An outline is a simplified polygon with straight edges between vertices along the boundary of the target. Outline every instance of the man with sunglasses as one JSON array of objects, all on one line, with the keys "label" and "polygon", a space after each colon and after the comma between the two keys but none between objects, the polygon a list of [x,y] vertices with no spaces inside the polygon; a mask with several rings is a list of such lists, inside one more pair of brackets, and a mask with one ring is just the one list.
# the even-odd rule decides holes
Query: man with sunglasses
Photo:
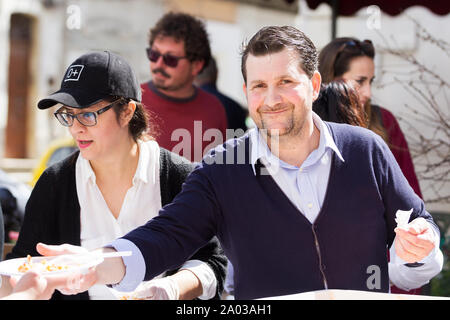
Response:
[{"label": "man with sunglasses", "polygon": [[[156,138],[160,146],[183,156],[192,161],[200,161],[204,153],[210,148],[223,142],[226,136],[227,121],[224,107],[217,98],[194,85],[194,79],[207,65],[211,57],[210,47],[208,37],[203,23],[194,17],[183,13],[168,13],[162,17],[150,31],[149,46],[146,50],[150,65],[152,80],[141,85],[143,97],[143,103],[150,112],[151,117],[150,121],[157,127],[158,134]],[[208,131],[208,136],[204,135]]]}]

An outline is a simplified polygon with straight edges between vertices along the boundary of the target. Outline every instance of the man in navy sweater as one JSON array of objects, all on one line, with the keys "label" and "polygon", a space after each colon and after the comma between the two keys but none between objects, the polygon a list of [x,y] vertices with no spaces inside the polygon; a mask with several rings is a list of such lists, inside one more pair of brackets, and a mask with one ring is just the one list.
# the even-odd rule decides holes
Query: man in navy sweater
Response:
[{"label": "man in navy sweater", "polygon": [[[120,290],[133,290],[136,285],[180,264],[214,235],[218,237],[227,256],[234,266],[235,298],[248,299],[277,296],[324,289],[350,289],[389,293],[389,281],[407,290],[425,284],[442,269],[443,258],[439,248],[439,231],[421,200],[410,187],[388,147],[379,136],[364,128],[324,122],[312,112],[312,104],[319,94],[321,77],[317,70],[317,51],[310,39],[293,27],[264,27],[250,40],[242,55],[242,71],[249,112],[257,128],[242,137],[230,140],[210,152],[187,179],[180,194],[171,203],[162,209],[159,216],[99,251],[133,250],[133,256],[107,259],[94,270],[95,281],[82,281],[75,287],[64,289],[69,293],[87,289],[93,282],[113,285]],[[54,247],[39,244],[38,251],[46,256],[71,251],[72,247]],[[413,211],[400,228],[396,226],[397,211]],[[391,263],[387,258],[388,247],[391,254]]]}]

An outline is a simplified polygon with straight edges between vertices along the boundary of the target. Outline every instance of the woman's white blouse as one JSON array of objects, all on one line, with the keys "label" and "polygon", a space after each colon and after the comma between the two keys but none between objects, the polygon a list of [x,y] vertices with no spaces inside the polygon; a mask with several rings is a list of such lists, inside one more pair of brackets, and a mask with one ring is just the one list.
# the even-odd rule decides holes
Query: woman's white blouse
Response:
[{"label": "woman's white blouse", "polygon": [[[139,159],[132,186],[127,192],[117,219],[113,216],[102,195],[96,183],[96,177],[88,160],[84,159],[80,153],[76,163],[76,184],[78,199],[80,206],[81,232],[81,246],[90,250],[101,247],[122,236],[156,216],[161,208],[161,200],[159,174],[160,165],[159,161],[160,151],[158,144],[154,141],[138,141],[139,151]],[[90,299],[116,299],[119,294],[115,291],[103,285],[96,285],[89,289]],[[216,287],[216,281],[215,277],[199,275],[199,279],[213,279],[212,283],[202,283],[205,293],[205,288]],[[201,262],[202,266],[201,271],[214,274],[211,268],[205,263]],[[192,262],[187,262],[186,268]]]}]

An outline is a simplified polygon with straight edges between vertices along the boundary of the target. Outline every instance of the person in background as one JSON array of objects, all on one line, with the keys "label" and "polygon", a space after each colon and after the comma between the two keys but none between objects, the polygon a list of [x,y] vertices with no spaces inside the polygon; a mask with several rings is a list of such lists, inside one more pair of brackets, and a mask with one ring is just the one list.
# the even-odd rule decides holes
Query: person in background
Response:
[{"label": "person in background", "polygon": [[343,81],[334,81],[322,86],[318,97],[313,104],[313,110],[322,120],[340,123],[345,123],[356,126],[367,127],[368,123],[363,107],[359,102],[358,94],[350,85]]},{"label": "person in background", "polygon": [[211,59],[207,67],[199,74],[197,76],[194,82],[197,86],[214,95],[220,100],[222,104],[225,108],[226,113],[228,122],[227,128],[235,130],[242,130],[242,134],[247,130],[246,121],[248,115],[248,111],[243,108],[240,104],[231,98],[224,94],[218,90],[216,85],[218,76],[218,71],[217,64],[213,56]]},{"label": "person in background", "polygon": [[[312,110],[312,104],[318,97],[321,85],[316,47],[302,31],[290,26],[268,26],[259,30],[244,48],[241,66],[249,112],[258,128],[213,149],[187,178],[182,190],[171,204],[162,208],[161,213],[146,224],[96,251],[105,252],[132,250],[134,258],[124,257],[107,259],[89,272],[95,275],[95,283],[110,284],[117,288],[134,287],[143,279],[149,280],[170,265],[181,263],[183,254],[193,253],[216,234],[234,268],[234,291],[236,299],[250,299],[279,296],[325,289],[342,289],[389,293],[389,278],[396,274],[395,281],[414,288],[428,281],[442,270],[443,256],[439,248],[439,229],[426,209],[422,200],[410,187],[386,143],[374,132],[357,126],[323,121]],[[76,251],[72,248],[39,244],[37,249],[42,255],[49,256]],[[395,269],[388,269],[386,248],[392,248]],[[398,210],[408,210],[405,223],[395,223]],[[86,283],[86,287],[67,289],[70,294],[84,289],[93,283]]]},{"label": "person in background", "polygon": [[25,207],[31,193],[31,189],[29,185],[19,181],[8,173],[0,169],[0,203],[2,206],[3,211],[4,235],[5,242],[9,243],[17,241],[18,232],[23,221],[25,211]]},{"label": "person in background", "polygon": [[345,37],[338,38],[329,43],[320,51],[319,58],[319,71],[325,84],[335,80],[341,79],[351,84],[357,91],[361,105],[363,105],[369,122],[368,128],[381,136],[389,146],[405,176],[417,195],[422,196],[418,180],[415,173],[413,164],[407,142],[396,118],[390,111],[380,106],[371,103],[372,94],[371,85],[374,80],[375,68],[374,62],[375,50],[371,40],[360,41],[356,38]]},{"label": "person in background", "polygon": [[[7,258],[37,256],[36,243],[43,242],[54,244],[66,243],[80,246],[85,250],[104,245],[145,223],[157,215],[162,206],[169,204],[181,189],[181,185],[194,167],[189,161],[160,147],[148,134],[148,116],[141,102],[141,91],[133,71],[127,61],[117,54],[106,51],[87,53],[76,59],[67,69],[62,81],[60,90],[39,101],[38,108],[45,109],[57,105],[55,116],[62,125],[67,127],[80,150],[45,170],[33,190],[26,207],[25,218],[16,244]],[[221,297],[226,268],[226,260],[216,238],[211,238],[208,243],[193,255],[183,256],[183,263],[169,266],[155,280],[142,284],[136,294],[147,299],[217,299]],[[64,296],[59,292],[55,292],[55,298],[76,299],[112,299],[123,295],[105,286],[97,286],[76,296]]]},{"label": "person in background", "polygon": [[6,172],[0,169],[0,188],[4,188],[9,190],[14,198],[16,199],[18,213],[22,219],[25,211],[25,207],[31,193],[32,188],[28,185],[19,181],[12,176]]},{"label": "person in background", "polygon": [[[326,84],[335,80],[343,80],[351,84],[358,93],[360,104],[364,106],[365,113],[368,118],[368,128],[381,136],[390,148],[403,173],[411,186],[417,195],[422,198],[420,186],[414,170],[414,165],[409,150],[407,142],[397,120],[391,112],[384,108],[371,103],[372,94],[371,85],[374,80],[375,70],[374,60],[375,52],[374,46],[370,40],[361,41],[355,38],[349,37],[335,38],[320,51],[319,58],[319,71],[322,76],[322,81]],[[407,292],[394,286],[391,292],[398,293],[405,293]],[[408,292],[411,294],[420,294],[421,289],[419,288]]]},{"label": "person in background", "polygon": [[157,121],[158,133],[155,138],[159,145],[184,157],[191,161],[201,161],[204,153],[213,147],[222,143],[226,138],[227,119],[224,108],[218,99],[213,95],[197,87],[193,83],[195,78],[209,63],[211,56],[210,46],[207,33],[203,22],[189,14],[169,12],[162,17],[150,31],[147,55],[150,62],[151,81],[141,84],[143,103],[152,116],[153,124]]}]

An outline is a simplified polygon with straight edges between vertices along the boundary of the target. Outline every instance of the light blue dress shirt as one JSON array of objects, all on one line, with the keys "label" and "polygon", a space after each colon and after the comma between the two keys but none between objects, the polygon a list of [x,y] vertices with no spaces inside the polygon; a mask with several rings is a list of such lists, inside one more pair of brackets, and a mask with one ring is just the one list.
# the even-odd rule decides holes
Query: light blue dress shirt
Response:
[{"label": "light blue dress shirt", "polygon": [[293,166],[281,160],[269,150],[267,144],[257,129],[252,129],[249,133],[252,147],[251,154],[251,162],[254,170],[255,163],[259,159],[280,188],[291,201],[298,210],[303,213],[308,220],[313,224],[318,215],[324,200],[331,166],[332,154],[335,153],[340,161],[344,160],[333,139],[325,123],[315,114],[313,114],[313,122],[320,132],[319,146],[305,160],[300,167]]}]

